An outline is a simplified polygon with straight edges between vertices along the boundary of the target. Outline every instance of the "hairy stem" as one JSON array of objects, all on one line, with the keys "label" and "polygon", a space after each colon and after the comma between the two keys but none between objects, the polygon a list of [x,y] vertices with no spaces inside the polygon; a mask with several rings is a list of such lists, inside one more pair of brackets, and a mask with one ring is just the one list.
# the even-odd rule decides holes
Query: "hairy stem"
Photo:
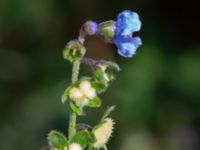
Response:
[{"label": "hairy stem", "polygon": [[[68,134],[69,132],[68,136],[69,134],[69,140],[71,140],[71,139],[76,133],[76,117],[77,119],[76,113],[75,113],[71,110],[70,114],[69,123],[69,127]],[[73,63],[72,76],[72,83],[74,83],[78,80],[79,70],[80,65],[80,61],[76,61]]]},{"label": "hairy stem", "polygon": [[69,126],[69,132],[68,130],[69,134],[69,140],[71,140],[71,139],[76,133],[76,127],[75,129],[76,123],[76,117],[77,117],[75,113],[73,111],[72,113],[72,109],[70,113]]},{"label": "hairy stem", "polygon": [[80,61],[76,61],[73,63],[72,74],[72,81],[73,85],[78,79],[79,71],[80,64]]}]

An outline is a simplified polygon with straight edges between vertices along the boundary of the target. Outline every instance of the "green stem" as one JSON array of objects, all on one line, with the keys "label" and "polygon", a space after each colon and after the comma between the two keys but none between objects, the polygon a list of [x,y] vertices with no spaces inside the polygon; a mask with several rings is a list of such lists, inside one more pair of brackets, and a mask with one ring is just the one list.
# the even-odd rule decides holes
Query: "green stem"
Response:
[{"label": "green stem", "polygon": [[73,63],[72,76],[72,83],[74,84],[78,79],[79,71],[80,65],[80,61],[76,61]]},{"label": "green stem", "polygon": [[92,150],[92,148],[89,144],[88,149],[88,150]]},{"label": "green stem", "polygon": [[71,110],[70,114],[69,125],[69,132],[68,130],[69,134],[69,140],[71,140],[71,139],[76,133],[76,117],[77,117],[75,113]]},{"label": "green stem", "polygon": [[[76,133],[76,117],[77,119],[76,113],[75,113],[71,110],[70,114],[69,123],[69,131],[68,129],[69,136],[69,140],[71,140],[71,139]],[[73,63],[72,76],[72,81],[73,85],[78,79],[79,71],[80,64],[80,61],[76,61]]]}]

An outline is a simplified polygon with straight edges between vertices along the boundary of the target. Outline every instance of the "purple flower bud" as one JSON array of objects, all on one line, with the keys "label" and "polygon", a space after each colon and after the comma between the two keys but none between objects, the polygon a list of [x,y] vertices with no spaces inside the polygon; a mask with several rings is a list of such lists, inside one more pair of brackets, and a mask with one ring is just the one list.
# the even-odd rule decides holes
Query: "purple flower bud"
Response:
[{"label": "purple flower bud", "polygon": [[87,34],[92,35],[96,34],[96,33],[98,30],[98,24],[96,22],[92,21],[88,21],[84,23],[86,24],[83,25],[83,29]]}]

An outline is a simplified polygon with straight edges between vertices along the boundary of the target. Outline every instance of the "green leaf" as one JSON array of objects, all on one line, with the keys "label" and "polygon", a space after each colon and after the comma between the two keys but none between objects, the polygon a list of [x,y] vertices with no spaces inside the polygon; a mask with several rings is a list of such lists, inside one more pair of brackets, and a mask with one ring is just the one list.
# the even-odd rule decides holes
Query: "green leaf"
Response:
[{"label": "green leaf", "polygon": [[102,102],[101,103],[101,99],[98,97],[93,98],[95,99],[90,100],[89,105],[88,103],[88,107],[97,108],[95,107],[100,107]]},{"label": "green leaf", "polygon": [[53,146],[53,147],[58,149],[59,150],[63,150],[67,145],[68,147],[68,142],[66,137],[61,133],[57,131],[52,130],[48,135],[48,140],[51,146]]},{"label": "green leaf", "polygon": [[70,107],[76,114],[80,116],[83,115],[84,115],[84,113],[82,109],[78,107],[72,102],[70,102]]},{"label": "green leaf", "polygon": [[72,86],[73,85],[71,85],[67,87],[62,96],[61,100],[63,104],[69,99],[69,91],[71,90]]},{"label": "green leaf", "polygon": [[92,132],[84,131],[79,131],[81,132],[77,132],[75,136],[74,136],[70,142],[73,143],[79,143],[83,148],[87,146],[87,145],[95,142],[96,140],[96,139],[93,133]]},{"label": "green leaf", "polygon": [[95,81],[94,81],[90,84],[92,84],[92,87],[94,87],[98,93],[101,93],[105,91],[107,87],[108,86],[104,83],[99,82]]},{"label": "green leaf", "polygon": [[115,106],[111,106],[107,108],[102,117],[101,120],[102,121],[109,116],[111,112],[115,109]]}]

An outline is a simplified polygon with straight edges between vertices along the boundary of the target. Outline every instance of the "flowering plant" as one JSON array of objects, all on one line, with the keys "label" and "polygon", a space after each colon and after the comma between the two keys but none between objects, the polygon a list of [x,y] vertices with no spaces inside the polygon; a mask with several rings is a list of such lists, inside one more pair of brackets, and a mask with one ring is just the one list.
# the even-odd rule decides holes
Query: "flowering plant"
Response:
[{"label": "flowering plant", "polygon": [[[57,131],[53,130],[48,134],[48,138],[49,146],[51,150],[81,150],[86,149],[90,150],[101,149],[107,150],[106,144],[111,136],[115,124],[113,120],[109,117],[110,113],[114,110],[114,106],[109,107],[104,113],[102,117],[98,123],[95,127],[85,124],[77,123],[77,116],[81,116],[85,115],[84,108],[88,107],[92,108],[96,108],[101,107],[102,101],[98,95],[106,91],[110,83],[114,78],[114,71],[118,71],[120,70],[119,66],[115,63],[111,61],[100,60],[96,60],[89,58],[85,57],[86,49],[84,45],[85,37],[88,35],[96,35],[106,42],[115,44],[118,50],[118,54],[124,57],[131,57],[135,54],[137,49],[141,44],[141,39],[138,37],[133,37],[133,33],[140,30],[141,26],[141,22],[137,13],[130,11],[126,10],[121,12],[118,16],[116,21],[111,20],[97,24],[97,23],[93,21],[89,21],[85,22],[81,28],[80,33],[78,39],[73,40],[67,43],[66,47],[64,48],[63,55],[65,59],[69,61],[73,64],[72,75],[72,83],[67,87],[62,96],[62,103],[66,103],[69,102],[70,110],[69,128],[68,133],[68,138],[63,134]],[[78,78],[80,66],[83,63],[89,65],[93,74],[93,77],[86,77]]]}]

